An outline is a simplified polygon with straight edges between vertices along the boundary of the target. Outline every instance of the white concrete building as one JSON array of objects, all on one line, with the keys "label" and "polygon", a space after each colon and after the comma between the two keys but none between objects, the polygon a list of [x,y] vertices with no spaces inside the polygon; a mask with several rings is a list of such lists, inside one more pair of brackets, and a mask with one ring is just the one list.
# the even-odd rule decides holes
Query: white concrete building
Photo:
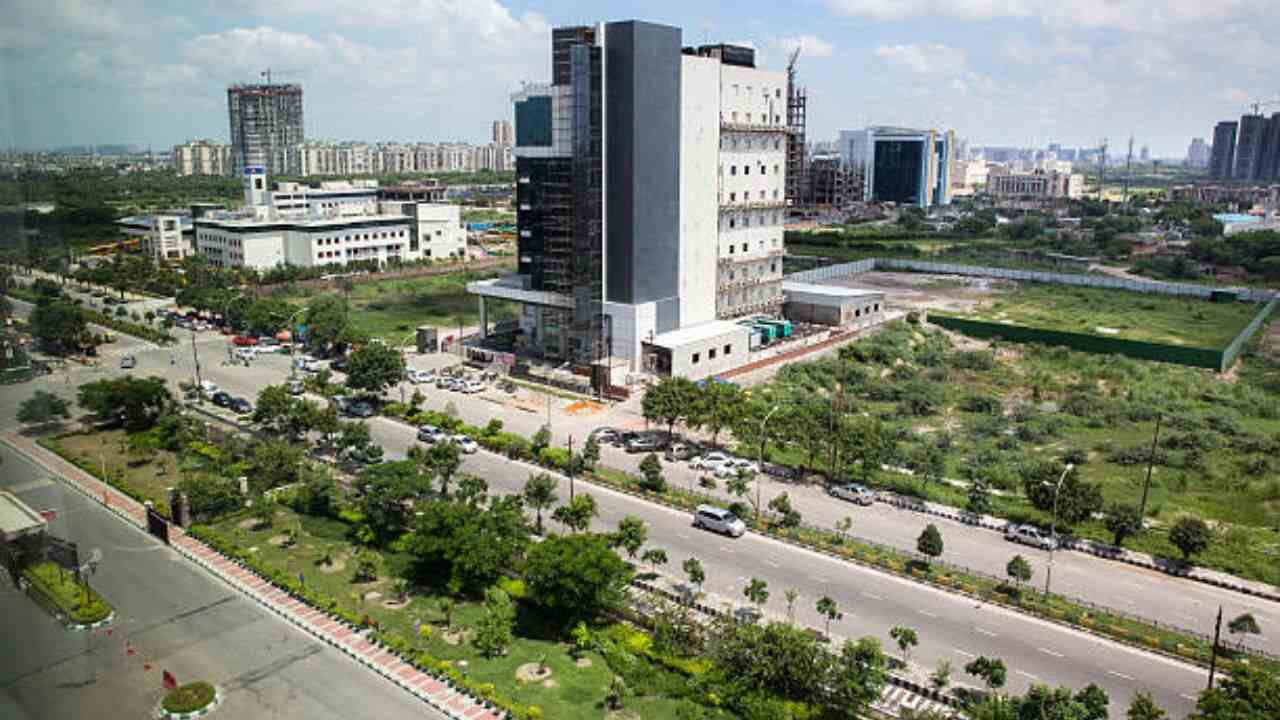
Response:
[{"label": "white concrete building", "polygon": [[994,197],[1044,199],[1077,199],[1083,197],[1084,189],[1084,178],[1082,174],[1063,173],[1052,171],[1035,170],[1031,172],[992,171],[987,177],[986,192]]},{"label": "white concrete building", "polygon": [[173,166],[178,175],[183,176],[201,175],[206,176],[226,176],[232,173],[231,145],[220,144],[207,140],[196,140],[174,146],[172,153]]}]

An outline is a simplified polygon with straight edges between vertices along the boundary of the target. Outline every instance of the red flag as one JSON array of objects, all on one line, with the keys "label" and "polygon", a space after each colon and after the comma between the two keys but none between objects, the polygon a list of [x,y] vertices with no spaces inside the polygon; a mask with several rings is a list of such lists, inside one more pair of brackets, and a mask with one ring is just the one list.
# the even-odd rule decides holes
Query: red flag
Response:
[{"label": "red flag", "polygon": [[177,688],[176,678],[169,671],[165,670],[163,673],[163,685],[166,690],[173,690]]},{"label": "red flag", "polygon": [[57,514],[56,509],[45,509],[38,512],[46,522],[52,522],[56,520]]}]

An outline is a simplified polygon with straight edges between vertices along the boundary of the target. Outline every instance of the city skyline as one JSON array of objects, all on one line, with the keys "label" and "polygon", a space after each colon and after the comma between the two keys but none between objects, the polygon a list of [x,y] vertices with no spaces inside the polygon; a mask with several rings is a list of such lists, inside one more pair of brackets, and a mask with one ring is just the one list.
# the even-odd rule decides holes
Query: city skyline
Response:
[{"label": "city skyline", "polygon": [[783,67],[789,50],[802,45],[798,79],[810,92],[809,139],[833,139],[839,130],[872,125],[947,126],[975,144],[1039,146],[1051,141],[1084,148],[1135,133],[1155,158],[1181,158],[1191,137],[1210,135],[1217,119],[1242,113],[1249,102],[1274,98],[1266,73],[1266,58],[1274,56],[1274,23],[1257,0],[1175,8],[1138,0],[1058,4],[1029,0],[998,8],[977,0],[943,3],[927,0],[830,0],[781,9],[755,2],[728,8],[614,1],[600,8],[562,1],[388,2],[371,9],[356,4],[284,2],[265,7],[238,1],[216,10],[174,13],[169,5],[145,0],[109,4],[65,0],[20,6],[0,41],[10,104],[0,110],[0,146],[32,149],[79,144],[126,143],[164,147],[200,137],[226,143],[226,86],[260,80],[259,73],[270,67],[275,81],[302,83],[306,91],[307,137],[389,141],[452,140],[483,143],[493,120],[509,116],[506,99],[522,82],[546,76],[544,49],[552,25],[580,22],[588,15],[616,19],[634,17],[683,27],[685,45],[711,40],[751,44],[767,66]]}]

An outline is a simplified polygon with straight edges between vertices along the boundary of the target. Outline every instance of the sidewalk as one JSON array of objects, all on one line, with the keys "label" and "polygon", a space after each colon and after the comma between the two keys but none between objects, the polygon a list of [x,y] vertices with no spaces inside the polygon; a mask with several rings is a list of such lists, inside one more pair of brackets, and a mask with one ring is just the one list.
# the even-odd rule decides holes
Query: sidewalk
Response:
[{"label": "sidewalk", "polygon": [[[443,681],[404,662],[395,654],[368,641],[363,634],[335,620],[327,614],[288,595],[270,583],[189,536],[179,527],[170,525],[171,547],[245,595],[317,639],[337,649],[448,716],[460,720],[500,720],[506,715],[499,710],[487,708],[477,700],[450,687]],[[45,469],[66,481],[68,485],[103,505],[129,523],[146,530],[146,511],[144,506],[17,433],[10,432],[0,436],[0,440]]]}]

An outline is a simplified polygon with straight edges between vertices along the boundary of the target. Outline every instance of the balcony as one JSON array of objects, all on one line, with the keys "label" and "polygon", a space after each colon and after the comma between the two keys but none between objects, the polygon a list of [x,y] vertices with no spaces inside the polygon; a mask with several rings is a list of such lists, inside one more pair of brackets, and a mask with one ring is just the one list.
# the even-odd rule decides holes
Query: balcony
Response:
[{"label": "balcony", "polygon": [[785,134],[789,133],[788,126],[781,124],[766,124],[739,122],[728,120],[722,120],[720,124],[722,131],[741,132],[774,133]]},{"label": "balcony", "polygon": [[719,208],[721,213],[728,212],[737,212],[745,210],[772,209],[783,209],[787,207],[786,201],[782,198],[777,200],[758,200],[754,201],[722,203]]}]

